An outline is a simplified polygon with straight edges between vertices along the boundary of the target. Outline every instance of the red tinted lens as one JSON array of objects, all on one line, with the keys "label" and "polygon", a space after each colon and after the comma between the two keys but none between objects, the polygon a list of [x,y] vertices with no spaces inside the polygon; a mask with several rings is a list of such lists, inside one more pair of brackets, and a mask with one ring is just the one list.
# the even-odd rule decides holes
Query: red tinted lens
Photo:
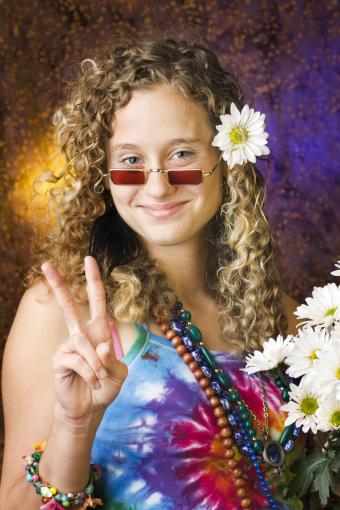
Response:
[{"label": "red tinted lens", "polygon": [[145,180],[145,175],[143,171],[126,169],[111,169],[110,172],[110,176],[113,183],[117,185],[139,185],[144,184]]},{"label": "red tinted lens", "polygon": [[169,171],[168,174],[169,183],[172,185],[197,185],[202,183],[202,171],[199,169],[195,169],[191,170],[179,170]]}]

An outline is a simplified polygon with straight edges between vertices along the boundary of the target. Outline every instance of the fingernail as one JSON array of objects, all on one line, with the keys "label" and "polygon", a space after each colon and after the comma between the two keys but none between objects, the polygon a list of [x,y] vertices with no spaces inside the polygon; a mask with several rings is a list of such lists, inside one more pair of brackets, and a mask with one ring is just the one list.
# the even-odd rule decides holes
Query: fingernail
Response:
[{"label": "fingernail", "polygon": [[108,377],[108,375],[107,370],[106,372],[105,368],[101,367],[98,371],[99,380],[100,379],[106,379],[104,378]]},{"label": "fingernail", "polygon": [[41,266],[41,270],[46,274],[44,275],[50,276],[51,270],[50,272],[50,268],[48,262],[44,262]]},{"label": "fingernail", "polygon": [[107,341],[103,342],[103,346],[101,347],[102,351],[104,351],[103,355],[104,353],[107,354],[110,350],[111,339]]}]

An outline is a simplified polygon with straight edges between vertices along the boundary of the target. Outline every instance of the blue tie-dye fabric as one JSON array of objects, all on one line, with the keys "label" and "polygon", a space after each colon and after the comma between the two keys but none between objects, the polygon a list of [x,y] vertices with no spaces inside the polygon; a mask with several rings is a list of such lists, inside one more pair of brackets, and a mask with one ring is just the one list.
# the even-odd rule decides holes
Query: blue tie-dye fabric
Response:
[{"label": "blue tie-dye fabric", "polygon": [[[125,510],[129,509],[144,510],[168,509],[193,510],[241,510],[232,474],[224,457],[225,450],[222,444],[211,405],[189,369],[167,339],[150,333],[145,325],[135,324],[138,335],[125,360],[129,368],[128,376],[117,398],[107,409],[95,437],[91,461],[101,466],[102,476],[96,483],[96,496],[103,499],[104,505],[103,510]],[[245,364],[242,358],[223,352],[212,351],[219,365],[228,372],[242,396],[264,425],[262,398],[258,378],[247,374],[239,369]],[[282,403],[279,392],[271,380],[266,382],[266,391],[270,409],[271,436],[277,439],[282,431],[285,416],[278,411]],[[267,507],[253,469],[241,458],[240,462],[247,478],[247,491],[252,501],[252,510],[262,510]]]}]

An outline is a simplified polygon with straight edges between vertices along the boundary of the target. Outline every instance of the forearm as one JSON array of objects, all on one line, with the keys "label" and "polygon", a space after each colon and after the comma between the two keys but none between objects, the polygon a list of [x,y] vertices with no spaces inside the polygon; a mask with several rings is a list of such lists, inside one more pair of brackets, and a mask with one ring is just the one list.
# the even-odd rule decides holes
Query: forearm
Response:
[{"label": "forearm", "polygon": [[[42,481],[46,482],[55,487],[62,493],[81,492],[88,483],[90,471],[90,458],[93,441],[102,416],[99,415],[85,423],[65,420],[60,412],[56,412],[55,417],[48,438],[37,438],[37,440],[47,439],[47,443],[39,464],[39,475]],[[41,508],[42,497],[37,495],[33,486],[27,482],[23,471],[22,478],[9,493],[6,499],[6,510],[18,510],[22,508],[22,502],[25,501],[25,509],[30,510]],[[70,508],[80,508],[74,505]]]},{"label": "forearm", "polygon": [[90,459],[92,446],[96,431],[101,421],[102,415],[98,415],[90,420],[77,422],[76,420],[69,421],[64,418],[59,410],[57,410],[45,450],[41,458],[39,469],[41,479],[48,482],[58,488],[59,491],[64,493],[81,491],[87,485],[89,478]]}]

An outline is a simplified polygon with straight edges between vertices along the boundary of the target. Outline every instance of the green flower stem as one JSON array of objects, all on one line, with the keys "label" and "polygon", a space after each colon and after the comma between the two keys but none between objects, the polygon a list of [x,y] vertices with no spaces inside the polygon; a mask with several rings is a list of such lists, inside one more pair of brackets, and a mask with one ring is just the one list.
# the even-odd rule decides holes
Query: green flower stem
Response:
[{"label": "green flower stem", "polygon": [[277,367],[277,373],[278,375],[281,379],[283,383],[286,387],[288,389],[290,389],[290,387],[289,383],[287,383],[285,378],[284,375],[284,374],[281,368]]}]

